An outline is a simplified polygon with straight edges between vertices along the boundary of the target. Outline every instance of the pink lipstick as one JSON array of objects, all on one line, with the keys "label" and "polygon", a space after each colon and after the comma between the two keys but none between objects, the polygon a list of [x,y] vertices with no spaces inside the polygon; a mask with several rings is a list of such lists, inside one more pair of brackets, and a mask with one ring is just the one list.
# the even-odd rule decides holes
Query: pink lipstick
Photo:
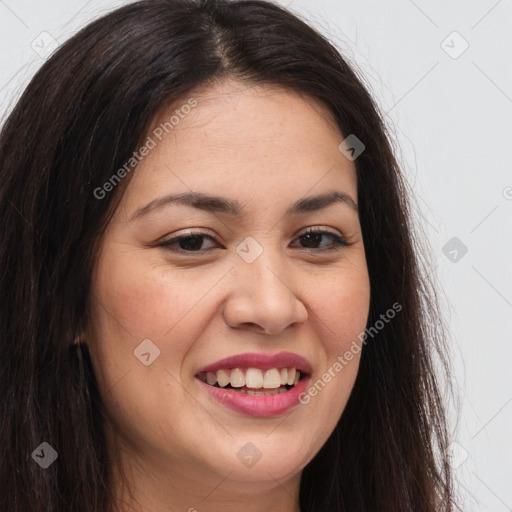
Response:
[{"label": "pink lipstick", "polygon": [[294,408],[299,402],[299,395],[306,390],[312,370],[311,364],[303,357],[290,352],[282,352],[275,354],[258,353],[254,352],[232,356],[223,359],[200,368],[195,375],[200,386],[222,405],[241,413],[253,416],[268,417],[280,415]]}]

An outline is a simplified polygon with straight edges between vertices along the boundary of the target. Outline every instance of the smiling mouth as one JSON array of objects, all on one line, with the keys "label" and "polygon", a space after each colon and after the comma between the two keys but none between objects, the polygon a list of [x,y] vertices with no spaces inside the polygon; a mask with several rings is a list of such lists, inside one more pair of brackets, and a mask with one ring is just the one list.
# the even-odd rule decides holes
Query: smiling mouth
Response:
[{"label": "smiling mouth", "polygon": [[287,368],[274,368],[263,370],[256,368],[242,368],[222,369],[211,372],[201,372],[196,375],[197,378],[210,386],[238,392],[242,394],[257,396],[281,394],[293,389],[306,374],[295,368],[291,367]]}]

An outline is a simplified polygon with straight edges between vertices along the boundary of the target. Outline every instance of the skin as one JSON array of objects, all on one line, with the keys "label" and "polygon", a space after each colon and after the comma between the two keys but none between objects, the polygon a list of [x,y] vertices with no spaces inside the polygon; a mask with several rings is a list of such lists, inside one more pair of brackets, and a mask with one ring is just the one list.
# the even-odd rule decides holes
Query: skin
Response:
[{"label": "skin", "polygon": [[[93,275],[90,302],[90,324],[85,335],[108,416],[106,428],[109,449],[116,464],[112,476],[120,510],[224,512],[244,511],[297,512],[301,470],[315,456],[332,432],[343,411],[358,373],[359,353],[306,405],[298,404],[291,412],[268,418],[247,416],[229,409],[215,401],[201,387],[194,376],[200,367],[237,353],[291,351],[304,357],[313,365],[312,384],[320,378],[365,330],[369,310],[370,286],[358,213],[347,204],[338,202],[320,210],[284,217],[285,209],[302,197],[338,190],[357,200],[356,166],[337,149],[344,138],[327,109],[312,99],[278,87],[225,81],[189,95],[199,102],[139,164],[103,237]],[[239,218],[172,203],[131,221],[135,211],[161,196],[193,191],[217,195],[241,202],[245,214]],[[171,251],[184,246],[160,247],[156,244],[187,233],[190,228],[209,235],[195,243],[205,253]],[[161,354],[147,367],[133,354],[144,338],[156,344]],[[250,235],[264,251],[250,264],[240,257],[236,248]],[[328,234],[304,241],[304,229],[315,226],[344,237],[351,245],[337,247]],[[236,453],[249,441],[263,454],[252,468],[241,463]],[[169,118],[186,100],[169,108],[153,126]]]}]

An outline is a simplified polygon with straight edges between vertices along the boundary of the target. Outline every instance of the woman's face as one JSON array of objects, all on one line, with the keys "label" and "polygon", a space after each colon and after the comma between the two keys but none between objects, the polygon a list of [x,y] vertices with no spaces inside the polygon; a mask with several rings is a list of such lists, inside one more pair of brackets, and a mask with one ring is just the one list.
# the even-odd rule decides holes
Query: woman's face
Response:
[{"label": "woman's face", "polygon": [[[204,503],[255,493],[281,493],[283,501],[297,495],[301,471],[320,449],[337,424],[351,392],[359,365],[358,336],[365,329],[369,307],[369,280],[357,207],[356,166],[337,149],[344,138],[323,106],[284,89],[227,82],[189,96],[197,100],[175,104],[150,129],[147,147],[155,145],[141,160],[104,235],[94,273],[90,306],[92,320],[86,335],[101,392],[108,412],[110,441],[121,448],[122,462],[134,488],[162,503],[166,493],[191,508],[204,497]],[[202,199],[171,201],[170,196],[200,194]],[[295,382],[292,367],[302,372],[296,388],[281,383]],[[340,359],[349,349],[354,357],[341,365]],[[319,380],[315,392],[307,392]]]}]

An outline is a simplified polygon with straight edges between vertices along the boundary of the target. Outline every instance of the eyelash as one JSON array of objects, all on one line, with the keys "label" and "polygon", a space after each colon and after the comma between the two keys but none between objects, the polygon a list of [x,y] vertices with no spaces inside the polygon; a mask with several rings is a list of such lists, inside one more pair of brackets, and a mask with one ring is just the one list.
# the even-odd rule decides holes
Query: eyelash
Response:
[{"label": "eyelash", "polygon": [[[309,251],[320,252],[339,251],[351,245],[347,240],[332,232],[321,229],[310,228],[298,236],[297,238],[310,234],[321,234],[328,235],[334,240],[330,247],[317,249],[313,248],[303,248],[304,250]],[[212,240],[215,239],[211,236],[201,232],[191,232],[185,236],[181,236],[170,239],[159,244],[157,246],[173,252],[189,254],[203,254],[209,251],[209,249],[195,250],[196,251],[177,248],[179,249],[171,248],[173,245],[177,245],[180,241],[195,237],[208,238]]]}]

